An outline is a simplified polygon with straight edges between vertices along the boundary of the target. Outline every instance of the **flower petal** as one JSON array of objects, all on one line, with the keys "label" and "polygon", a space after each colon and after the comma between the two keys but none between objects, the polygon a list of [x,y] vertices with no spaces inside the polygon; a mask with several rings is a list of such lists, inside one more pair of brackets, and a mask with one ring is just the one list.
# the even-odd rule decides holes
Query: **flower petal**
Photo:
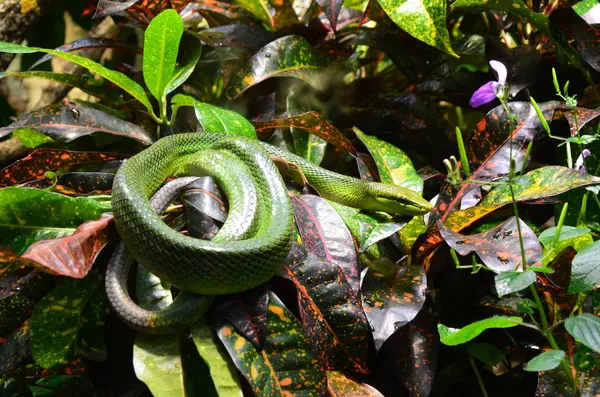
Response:
[{"label": "flower petal", "polygon": [[477,90],[473,94],[469,102],[470,105],[475,108],[483,105],[492,101],[496,99],[496,92],[498,85],[498,83],[494,81],[490,81],[482,86]]},{"label": "flower petal", "polygon": [[492,60],[490,61],[489,62],[490,66],[495,70],[498,76],[498,82],[502,85],[506,84],[507,74],[507,70],[504,64],[498,61]]}]

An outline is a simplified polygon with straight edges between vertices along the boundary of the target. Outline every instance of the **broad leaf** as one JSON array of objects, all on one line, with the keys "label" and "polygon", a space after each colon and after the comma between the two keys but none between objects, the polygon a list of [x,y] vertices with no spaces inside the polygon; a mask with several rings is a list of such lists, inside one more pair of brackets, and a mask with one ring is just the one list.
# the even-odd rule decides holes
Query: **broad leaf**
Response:
[{"label": "broad leaf", "polygon": [[265,284],[239,294],[236,294],[226,301],[219,308],[219,312],[223,312],[226,320],[247,340],[259,351],[263,350],[266,335],[268,310],[269,289]]},{"label": "broad leaf", "polygon": [[588,292],[597,287],[600,283],[600,241],[597,241],[579,251],[573,260],[571,272],[571,280],[568,288],[568,292],[573,294],[583,292]]},{"label": "broad leaf", "polygon": [[54,142],[54,140],[42,133],[41,133],[34,129],[26,127],[22,127],[24,128],[19,128],[13,131],[13,136],[16,136],[20,140],[22,144],[28,148],[35,148],[39,146],[47,143]]},{"label": "broad leaf", "polygon": [[299,195],[292,198],[293,209],[296,220],[303,244],[306,248],[321,258],[335,265],[339,266],[352,289],[357,293],[360,285],[360,272],[356,252],[350,232],[346,227],[342,219],[326,200],[314,195]]},{"label": "broad leaf", "polygon": [[559,366],[561,362],[566,356],[566,352],[561,350],[551,350],[542,353],[532,359],[524,366],[523,370],[532,372],[547,371],[551,370]]},{"label": "broad leaf", "polygon": [[458,56],[452,48],[446,24],[446,0],[402,0],[398,1],[390,0],[377,0],[388,16],[401,28],[414,37],[430,45],[438,48],[454,56]]},{"label": "broad leaf", "polygon": [[70,142],[80,137],[97,132],[102,132],[134,139],[145,145],[150,145],[154,140],[146,130],[132,123],[125,121],[96,109],[83,106],[73,101],[65,101],[45,107],[22,116],[8,126],[0,128],[0,137],[5,136],[19,128],[26,127],[35,129],[60,142]]},{"label": "broad leaf", "polygon": [[568,318],[565,322],[565,327],[569,334],[584,345],[598,353],[600,353],[600,317],[587,313],[585,313],[578,316]]},{"label": "broad leaf", "polygon": [[523,272],[511,271],[506,271],[495,275],[494,280],[497,294],[500,297],[522,290],[526,288],[535,282],[536,278],[535,272],[527,270]]},{"label": "broad leaf", "polygon": [[451,346],[462,344],[467,342],[475,338],[486,330],[490,329],[515,327],[523,321],[520,317],[510,317],[498,316],[475,322],[460,329],[450,328],[442,324],[438,324],[438,331],[440,336],[440,340],[443,344]]},{"label": "broad leaf", "polygon": [[375,160],[381,178],[381,182],[391,184],[399,185],[421,193],[423,189],[423,182],[413,166],[412,162],[408,156],[401,150],[393,145],[377,138],[365,134],[356,128],[353,130],[367,148]]},{"label": "broad leaf", "polygon": [[179,45],[183,32],[183,21],[179,15],[175,10],[166,10],[153,19],[145,32],[144,37],[143,72],[145,83],[152,95],[162,104],[166,94],[165,89],[171,80],[175,67]]},{"label": "broad leaf", "polygon": [[28,47],[12,43],[0,42],[0,52],[17,53],[28,53],[43,52],[60,57],[77,64],[101,76],[115,84],[127,92],[145,106],[148,111],[153,114],[152,106],[143,88],[137,83],[124,74],[107,68],[87,58],[70,53],[53,50],[34,47]]},{"label": "broad leaf", "polygon": [[264,348],[260,352],[230,325],[221,322],[216,328],[217,334],[232,358],[236,366],[248,381],[255,394],[282,397],[311,395],[324,396],[326,392],[326,378],[324,369],[320,365],[318,357],[312,352],[312,348],[299,322],[288,309],[284,306],[276,295],[270,292],[269,297],[266,337]]},{"label": "broad leaf", "polygon": [[123,2],[111,0],[99,0],[94,17],[94,18],[98,18],[118,14],[122,12],[122,11],[126,10],[134,4],[141,0],[127,0]]},{"label": "broad leaf", "polygon": [[491,365],[495,365],[501,362],[504,358],[505,354],[495,346],[491,344],[487,343],[472,343],[467,346],[467,351],[470,355],[486,364]]},{"label": "broad leaf", "polygon": [[526,268],[533,266],[541,260],[542,248],[534,232],[524,222],[519,220],[527,263],[523,266],[521,254],[517,224],[517,218],[513,217],[499,225],[482,233],[471,235],[462,235],[438,223],[441,235],[450,246],[463,256],[475,251],[486,265],[497,273]]},{"label": "broad leaf", "polygon": [[366,365],[368,324],[360,303],[355,294],[337,266],[330,262],[322,261],[313,253],[296,244],[293,247],[283,270],[287,276],[296,286],[300,313],[303,325],[308,336],[316,347],[328,369],[341,368],[359,374],[364,374],[368,372]]},{"label": "broad leaf", "polygon": [[338,17],[344,0],[317,0],[317,2],[321,8],[325,13],[330,22],[332,31],[335,33],[337,28]]},{"label": "broad leaf", "polygon": [[327,377],[328,391],[332,397],[385,397],[377,389],[367,384],[358,382],[348,377],[340,371],[327,371]]},{"label": "broad leaf", "polygon": [[361,287],[363,307],[372,331],[376,350],[379,351],[384,343],[393,333],[413,320],[422,308],[426,298],[427,284],[424,269],[419,266],[407,266],[397,265],[392,261],[386,258],[382,258],[372,263],[363,279]]},{"label": "broad leaf", "polygon": [[289,35],[276,40],[268,44],[259,51],[247,62],[245,66],[234,75],[230,81],[226,91],[226,96],[230,99],[234,99],[251,87],[271,77],[297,77],[317,89],[322,88],[324,80],[321,75],[326,65],[326,60],[324,55],[313,48],[311,44],[300,35]]},{"label": "broad leaf", "polygon": [[22,187],[42,188],[41,189],[52,187],[52,192],[73,196],[96,194],[111,194],[115,174],[104,172],[65,172],[67,173],[56,174],[51,178],[45,177],[27,182],[20,185]]},{"label": "broad leaf", "polygon": [[180,106],[190,106],[194,107],[195,113],[198,120],[206,132],[218,132],[249,137],[257,139],[255,130],[251,123],[242,116],[237,113],[207,103],[201,102],[190,96],[178,94],[173,97],[172,102],[174,106],[174,114]]},{"label": "broad leaf", "polygon": [[86,302],[97,288],[101,285],[99,275],[92,273],[82,280],[76,280],[65,278],[59,286],[43,298],[36,306],[31,318],[31,346],[33,358],[37,364],[44,368],[50,368],[60,364],[64,364],[73,358],[79,328],[81,327],[82,315]]},{"label": "broad leaf", "polygon": [[600,116],[600,107],[594,109],[590,109],[578,107],[563,109],[563,113],[565,117],[568,121],[570,126],[571,136],[577,136],[578,132],[588,123],[596,118]]},{"label": "broad leaf", "polygon": [[298,21],[297,15],[295,13],[291,2],[268,0],[238,0],[237,2],[246,10],[266,24],[266,26],[272,30],[276,30]]}]

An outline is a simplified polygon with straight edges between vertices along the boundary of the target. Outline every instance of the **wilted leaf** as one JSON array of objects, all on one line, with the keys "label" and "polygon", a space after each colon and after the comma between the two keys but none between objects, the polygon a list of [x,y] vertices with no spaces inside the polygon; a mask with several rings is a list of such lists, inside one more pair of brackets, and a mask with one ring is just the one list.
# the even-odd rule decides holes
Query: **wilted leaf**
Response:
[{"label": "wilted leaf", "polygon": [[532,372],[547,371],[551,370],[559,366],[561,362],[566,356],[566,352],[561,350],[550,350],[542,353],[532,359],[524,366],[523,370]]},{"label": "wilted leaf", "polygon": [[[523,268],[516,217],[512,217],[499,225],[482,233],[471,235],[462,235],[438,223],[441,235],[450,246],[463,256],[475,251],[481,259],[488,267],[497,272],[504,272]],[[533,266],[541,260],[542,248],[534,232],[523,222],[519,220],[527,262],[525,267]]]},{"label": "wilted leaf", "polygon": [[268,315],[265,346],[263,350],[259,352],[243,336],[239,335],[232,326],[224,323],[219,324],[216,328],[217,335],[225,346],[236,366],[242,373],[248,381],[255,395],[283,395],[295,396],[310,395],[326,396],[326,379],[325,372],[314,354],[300,323],[285,307],[276,295],[269,293]]},{"label": "wilted leaf", "polygon": [[442,324],[438,324],[438,331],[440,335],[440,340],[443,344],[451,346],[462,344],[467,342],[473,339],[486,330],[498,328],[508,328],[516,326],[523,321],[520,317],[510,317],[498,316],[475,322],[460,329],[450,328]]},{"label": "wilted leaf", "polygon": [[324,55],[316,51],[309,42],[301,36],[295,35],[289,35],[276,40],[268,44],[260,50],[248,61],[246,65],[233,76],[229,83],[226,94],[229,99],[236,98],[249,88],[271,77],[295,77],[301,79],[315,88],[320,89],[324,81],[320,75],[326,65],[326,61]]},{"label": "wilted leaf", "polygon": [[348,377],[341,372],[335,371],[327,371],[327,378],[328,390],[332,397],[385,397],[378,390],[367,384],[358,382]]},{"label": "wilted leaf", "polygon": [[145,145],[150,145],[154,140],[146,130],[132,123],[125,121],[96,109],[85,107],[75,102],[65,101],[35,111],[22,116],[16,121],[5,127],[0,128],[0,137],[5,136],[18,128],[25,127],[33,128],[60,142],[69,142],[80,137],[96,132],[102,132],[134,139]]},{"label": "wilted leaf", "polygon": [[386,258],[382,258],[373,262],[368,269],[361,286],[363,306],[372,331],[376,350],[380,349],[386,340],[396,331],[414,319],[425,303],[427,285],[424,268],[417,266],[401,266]]},{"label": "wilted leaf", "polygon": [[295,217],[304,246],[321,258],[335,265],[339,266],[352,289],[358,293],[360,282],[360,272],[356,252],[351,235],[340,216],[328,203],[325,199],[311,195],[298,195],[291,198]]},{"label": "wilted leaf", "polygon": [[579,251],[573,260],[571,272],[571,280],[567,291],[571,294],[590,291],[600,284],[600,241],[597,241]]},{"label": "wilted leaf", "polygon": [[302,246],[294,244],[283,271],[296,285],[301,318],[306,332],[329,369],[342,368],[355,373],[364,374],[368,372],[366,365],[367,343],[367,321],[359,301],[338,267],[333,263],[320,260],[314,253],[308,251]]}]

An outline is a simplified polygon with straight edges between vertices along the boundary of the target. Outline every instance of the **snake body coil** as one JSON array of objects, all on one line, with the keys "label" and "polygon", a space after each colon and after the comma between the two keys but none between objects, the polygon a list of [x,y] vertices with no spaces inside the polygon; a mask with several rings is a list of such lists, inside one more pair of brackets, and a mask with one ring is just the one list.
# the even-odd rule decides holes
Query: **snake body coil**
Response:
[{"label": "snake body coil", "polygon": [[[262,142],[241,137],[214,133],[185,133],[164,138],[125,162],[119,170],[113,184],[112,205],[115,222],[119,233],[127,249],[138,262],[155,275],[185,292],[182,296],[230,294],[249,289],[267,281],[277,272],[287,256],[291,242],[294,219],[289,196],[282,178],[271,157],[279,157],[297,166],[309,182],[322,196],[352,207],[408,214],[423,214],[431,209],[430,204],[413,191],[397,186],[363,181],[331,172],[316,166],[299,157]],[[187,174],[212,174],[227,195],[229,206],[228,219],[212,241],[199,240],[179,233],[164,223],[148,201],[169,176]],[[109,301],[119,316],[134,327],[148,330],[177,327],[177,322],[190,323],[190,304],[178,298],[169,317],[156,312],[144,312],[132,302],[126,290],[126,280],[128,269],[125,250],[117,250],[107,271],[106,284]],[[198,299],[194,304],[206,308],[207,300]],[[180,312],[173,312],[178,306]]]}]

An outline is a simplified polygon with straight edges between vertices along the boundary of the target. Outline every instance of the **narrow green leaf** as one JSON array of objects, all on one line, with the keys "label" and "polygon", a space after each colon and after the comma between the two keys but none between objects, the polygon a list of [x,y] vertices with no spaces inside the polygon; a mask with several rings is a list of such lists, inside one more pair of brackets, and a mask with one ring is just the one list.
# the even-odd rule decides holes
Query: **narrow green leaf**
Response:
[{"label": "narrow green leaf", "polygon": [[600,284],[600,241],[597,241],[579,251],[572,262],[571,279],[568,289],[569,293],[589,292]]},{"label": "narrow green leaf", "polygon": [[559,366],[561,362],[566,356],[566,352],[561,350],[553,350],[544,352],[530,360],[524,367],[523,370],[531,372],[548,371],[553,369]]},{"label": "narrow green leaf", "polygon": [[145,32],[144,39],[143,68],[144,79],[147,87],[154,97],[161,103],[165,94],[165,89],[170,81],[174,71],[180,42],[184,30],[183,20],[175,10],[169,9],[161,13],[153,19]]},{"label": "narrow green leaf", "polygon": [[235,367],[227,354],[215,340],[210,328],[204,319],[202,319],[192,327],[192,338],[198,352],[209,368],[212,379],[219,397],[242,397],[243,395],[237,369]]},{"label": "narrow green leaf", "polygon": [[571,317],[565,321],[565,328],[575,339],[596,352],[600,354],[600,318],[594,315],[587,313],[585,313],[575,317]]},{"label": "narrow green leaf", "polygon": [[187,80],[190,76],[194,70],[202,53],[202,46],[199,40],[194,48],[192,54],[186,62],[179,66],[176,66],[167,85],[165,89],[165,95],[169,94],[177,88]]},{"label": "narrow green leaf", "polygon": [[495,346],[491,344],[487,343],[472,343],[468,345],[467,350],[470,355],[486,364],[491,365],[495,365],[501,362],[504,358],[504,353]]},{"label": "narrow green leaf", "polygon": [[459,57],[452,48],[448,31],[446,25],[446,0],[377,0],[388,16],[401,28],[414,37],[430,45],[438,48],[456,57]]},{"label": "narrow green leaf", "polygon": [[176,94],[172,100],[174,114],[181,106],[193,106],[198,120],[206,132],[215,132],[226,133],[234,135],[244,136],[257,139],[256,133],[251,123],[242,116],[235,112],[228,110],[206,103],[201,102],[190,96],[180,94]]},{"label": "narrow green leaf", "polygon": [[535,282],[536,276],[534,271],[527,270],[523,272],[508,271],[500,273],[495,276],[495,285],[498,296],[501,297],[524,289]]},{"label": "narrow green leaf", "polygon": [[32,128],[23,127],[25,128],[19,128],[13,131],[13,136],[16,136],[20,140],[22,144],[29,148],[35,148],[45,143],[54,142],[53,139],[38,131]]},{"label": "narrow green leaf", "polygon": [[482,320],[476,322],[459,329],[450,328],[442,324],[438,324],[438,332],[440,336],[440,340],[443,344],[451,346],[462,344],[471,340],[478,336],[484,331],[490,329],[515,327],[524,321],[519,317],[514,317],[498,316]]},{"label": "narrow green leaf", "polygon": [[87,58],[71,53],[35,47],[30,48],[16,44],[8,43],[0,41],[0,52],[17,53],[26,53],[43,52],[57,56],[77,64],[101,76],[115,84],[127,92],[145,106],[150,113],[153,114],[152,106],[146,93],[142,87],[137,83],[124,74],[107,68]]}]

